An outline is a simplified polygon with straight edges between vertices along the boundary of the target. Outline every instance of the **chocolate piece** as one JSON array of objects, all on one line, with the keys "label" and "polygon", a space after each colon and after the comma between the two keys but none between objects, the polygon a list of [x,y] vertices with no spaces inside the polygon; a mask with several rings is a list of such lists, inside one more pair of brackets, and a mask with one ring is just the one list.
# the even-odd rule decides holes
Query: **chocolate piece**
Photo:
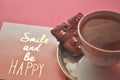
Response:
[{"label": "chocolate piece", "polygon": [[80,44],[79,37],[77,31],[77,26],[79,21],[82,17],[83,15],[80,13],[78,13],[78,14],[67,20],[69,21],[67,23],[63,23],[52,29],[51,32],[61,44],[62,41],[64,47],[67,49],[65,50],[67,50],[72,53],[73,53],[74,56],[76,56],[80,54],[81,53]]},{"label": "chocolate piece", "polygon": [[69,20],[68,18],[68,23],[74,28],[76,29],[78,24],[78,23],[83,16],[82,13],[79,13],[77,14],[71,18]]},{"label": "chocolate piece", "polygon": [[58,41],[63,42],[67,41],[69,39],[70,35],[69,28],[70,30],[70,25],[66,23],[63,23],[57,26],[53,29],[51,31],[52,34],[56,37]]},{"label": "chocolate piece", "polygon": [[72,52],[74,56],[79,55],[81,52],[80,44],[79,37],[74,37],[76,36],[73,37],[65,42],[64,45],[64,46],[68,51]]}]

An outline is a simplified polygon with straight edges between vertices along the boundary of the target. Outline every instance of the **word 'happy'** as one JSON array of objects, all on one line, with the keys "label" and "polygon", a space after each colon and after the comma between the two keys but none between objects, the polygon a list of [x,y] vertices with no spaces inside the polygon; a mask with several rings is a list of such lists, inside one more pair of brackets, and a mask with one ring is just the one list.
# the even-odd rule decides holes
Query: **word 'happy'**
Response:
[{"label": "word 'happy'", "polygon": [[[22,75],[26,76],[28,74],[32,76],[35,74],[39,74],[38,75],[40,78],[43,70],[44,64],[40,64],[39,62],[39,64],[30,62],[21,62],[18,60],[14,61],[16,60],[12,59],[10,68],[9,69],[9,73],[8,71],[9,74],[18,75]],[[19,66],[19,64],[20,64],[20,65]],[[29,73],[30,72],[32,73]]]}]

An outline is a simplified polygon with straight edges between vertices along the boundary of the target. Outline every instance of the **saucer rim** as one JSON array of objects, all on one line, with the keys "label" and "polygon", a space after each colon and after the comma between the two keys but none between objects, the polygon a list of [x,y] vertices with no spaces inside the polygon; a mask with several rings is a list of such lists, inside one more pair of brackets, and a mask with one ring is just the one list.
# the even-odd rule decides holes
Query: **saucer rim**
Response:
[{"label": "saucer rim", "polygon": [[71,80],[76,80],[70,73],[66,68],[63,62],[62,57],[59,56],[61,56],[61,52],[59,48],[57,48],[57,59],[59,66],[64,74]]},{"label": "saucer rim", "polygon": [[[62,52],[64,49],[62,44],[59,44],[58,48],[57,46],[57,58],[58,64],[62,71],[65,75],[67,77],[71,80],[77,80],[77,78],[71,75],[69,70],[65,67],[65,64],[62,57]],[[84,55],[82,54],[81,53],[80,58],[81,56],[80,61],[83,59]]]}]

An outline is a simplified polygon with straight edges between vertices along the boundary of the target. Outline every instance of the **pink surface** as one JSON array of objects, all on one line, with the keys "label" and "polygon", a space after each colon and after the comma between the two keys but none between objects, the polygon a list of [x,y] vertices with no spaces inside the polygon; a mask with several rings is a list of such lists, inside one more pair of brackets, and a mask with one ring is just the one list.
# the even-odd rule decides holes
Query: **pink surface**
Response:
[{"label": "pink surface", "polygon": [[[3,22],[12,22],[24,24],[28,24],[42,26],[47,26],[54,27],[59,24],[65,21],[70,17],[79,12],[83,12],[81,13],[85,14],[91,11],[96,10],[104,9],[111,10],[115,11],[120,12],[120,0],[0,0],[0,28]],[[62,75],[61,70],[60,72],[61,80],[63,80],[64,79]]]},{"label": "pink surface", "polygon": [[95,10],[106,9],[115,11],[120,12],[120,0],[0,0],[0,27],[2,23],[6,21],[9,22],[21,23],[26,24],[36,25],[45,26],[49,26],[53,27],[63,22],[68,18],[79,12],[83,12],[81,13],[85,14],[91,11]]}]

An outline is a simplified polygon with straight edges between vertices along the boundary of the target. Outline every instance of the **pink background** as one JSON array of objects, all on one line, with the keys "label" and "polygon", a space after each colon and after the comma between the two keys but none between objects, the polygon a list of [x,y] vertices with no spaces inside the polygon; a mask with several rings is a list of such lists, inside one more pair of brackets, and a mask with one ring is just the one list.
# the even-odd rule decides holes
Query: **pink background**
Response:
[{"label": "pink background", "polygon": [[[81,13],[85,14],[91,11],[95,10],[99,10],[103,9],[112,10],[118,12],[120,12],[120,0],[0,0],[0,28],[3,22],[11,22],[25,24],[36,25],[41,26],[45,26],[54,27],[59,24],[66,21],[69,18],[75,14],[79,12],[83,12]],[[61,72],[60,70],[61,76],[61,80],[63,80],[63,77]]]},{"label": "pink background", "polygon": [[104,9],[111,10],[115,11],[120,12],[120,0],[0,0],[0,26],[1,26],[3,22],[11,22],[27,24],[42,26],[47,26],[54,27],[59,24],[65,21],[70,17],[79,12],[83,12],[81,13],[85,14],[91,11],[96,10]]}]

